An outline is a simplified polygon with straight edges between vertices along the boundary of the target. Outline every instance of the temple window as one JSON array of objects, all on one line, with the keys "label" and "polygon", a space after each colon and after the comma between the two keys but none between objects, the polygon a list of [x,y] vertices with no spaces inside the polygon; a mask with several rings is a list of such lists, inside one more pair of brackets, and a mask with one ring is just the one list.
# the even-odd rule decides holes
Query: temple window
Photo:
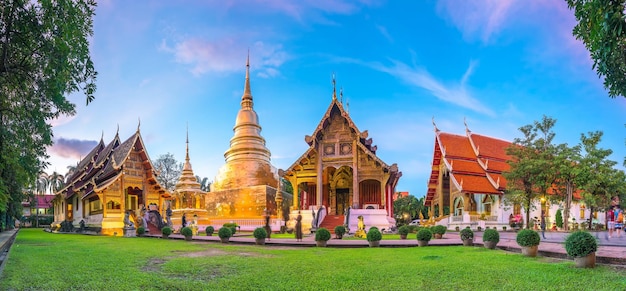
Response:
[{"label": "temple window", "polygon": [[96,196],[89,198],[89,211],[90,215],[97,214],[101,214],[103,210],[103,207],[100,199]]},{"label": "temple window", "polygon": [[114,201],[110,201],[108,202],[107,203],[107,209],[112,210],[120,210],[121,208],[121,204],[118,202]]}]

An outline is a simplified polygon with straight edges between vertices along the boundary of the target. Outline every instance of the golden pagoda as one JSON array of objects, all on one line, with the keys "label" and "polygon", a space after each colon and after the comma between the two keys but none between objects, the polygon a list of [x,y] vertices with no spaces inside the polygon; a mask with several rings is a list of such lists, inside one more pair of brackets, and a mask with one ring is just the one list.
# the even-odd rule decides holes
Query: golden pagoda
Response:
[{"label": "golden pagoda", "polygon": [[[265,140],[262,136],[258,116],[253,107],[254,103],[250,88],[249,63],[249,55],[246,65],[246,73],[244,91],[241,101],[241,107],[238,113],[233,131],[234,135],[230,141],[230,147],[224,154],[226,163],[220,168],[211,187],[211,192],[207,193],[206,205],[212,225],[217,226],[224,222],[238,222],[243,228],[248,224],[257,224],[256,220],[261,219],[266,209],[274,216],[277,214],[276,196],[279,180],[277,169],[270,162],[271,153],[265,144]],[[291,195],[283,192],[279,200],[288,208],[292,202]]]},{"label": "golden pagoda", "polygon": [[182,227],[182,215],[186,214],[186,222],[188,226],[195,226],[194,231],[196,233],[199,225],[205,226],[209,224],[208,213],[205,207],[205,200],[206,192],[201,190],[201,186],[193,172],[189,156],[189,141],[187,133],[185,162],[179,179],[172,194],[171,203],[172,214],[171,221],[175,229]]}]

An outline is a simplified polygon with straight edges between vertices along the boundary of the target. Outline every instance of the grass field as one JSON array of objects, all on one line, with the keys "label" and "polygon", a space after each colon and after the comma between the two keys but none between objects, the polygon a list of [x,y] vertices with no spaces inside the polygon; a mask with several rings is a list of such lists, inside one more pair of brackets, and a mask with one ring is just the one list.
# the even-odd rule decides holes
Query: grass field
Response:
[{"label": "grass field", "polygon": [[0,281],[0,290],[416,290],[425,288],[443,290],[626,290],[626,270],[602,265],[594,269],[576,269],[571,261],[559,261],[547,258],[526,258],[519,254],[465,247],[387,248],[318,248],[274,247],[249,245],[228,245],[147,238],[132,238],[55,234],[33,229],[22,229],[18,235]]}]

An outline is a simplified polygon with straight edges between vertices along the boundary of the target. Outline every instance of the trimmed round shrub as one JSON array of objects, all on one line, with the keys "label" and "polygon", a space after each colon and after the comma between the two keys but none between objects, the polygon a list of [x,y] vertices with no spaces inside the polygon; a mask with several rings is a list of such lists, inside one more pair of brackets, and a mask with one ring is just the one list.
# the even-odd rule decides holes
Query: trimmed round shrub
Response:
[{"label": "trimmed round shrub", "polygon": [[221,238],[230,238],[232,236],[232,232],[230,227],[223,227],[218,230],[218,236]]},{"label": "trimmed round shrub", "polygon": [[598,244],[596,239],[589,233],[584,231],[577,231],[566,237],[565,242],[565,248],[568,256],[575,258],[584,257],[597,251]]},{"label": "trimmed round shrub", "polygon": [[519,231],[516,238],[516,242],[521,246],[526,247],[537,246],[540,242],[540,238],[539,234],[535,231],[530,229],[524,229]]},{"label": "trimmed round shrub", "polygon": [[191,228],[189,227],[184,227],[180,230],[180,234],[186,237],[188,237],[193,236],[193,232]]},{"label": "trimmed round shrub", "polygon": [[267,232],[263,227],[259,227],[254,230],[253,235],[256,239],[263,239],[267,238]]},{"label": "trimmed round shrub", "polygon": [[460,231],[460,237],[462,240],[473,239],[474,235],[473,231],[468,227],[466,227]]},{"label": "trimmed round shrub", "polygon": [[144,227],[138,227],[136,231],[138,235],[142,235],[146,233],[144,232],[146,232]]},{"label": "trimmed round shrub", "polygon": [[166,226],[161,229],[163,235],[169,236],[173,232],[171,228]]},{"label": "trimmed round shrub", "polygon": [[205,229],[205,233],[208,235],[212,235],[214,232],[215,231],[213,226],[207,226]]},{"label": "trimmed round shrub", "polygon": [[486,229],[483,235],[483,242],[493,242],[498,243],[500,238],[499,233],[495,228],[491,229]]},{"label": "trimmed round shrub", "polygon": [[432,227],[431,228],[431,232],[434,234],[444,235],[446,231],[447,230],[445,226],[441,225],[437,225]]},{"label": "trimmed round shrub", "polygon": [[346,228],[342,225],[339,225],[334,228],[334,230],[335,234],[339,236],[343,236],[346,232]]},{"label": "trimmed round shrub", "polygon": [[331,237],[330,231],[328,229],[324,228],[320,228],[316,231],[315,236],[315,241],[328,241]]},{"label": "trimmed round shrub", "polygon": [[371,227],[367,233],[366,238],[367,236],[367,241],[378,241],[382,240],[382,235],[380,231],[375,227]]},{"label": "trimmed round shrub", "polygon": [[422,228],[424,229],[420,229],[417,233],[417,240],[426,241],[430,241],[432,238],[432,234],[431,230],[427,228]]},{"label": "trimmed round shrub", "polygon": [[401,235],[408,235],[408,234],[410,231],[410,229],[408,225],[404,225],[402,226],[398,229],[398,233]]},{"label": "trimmed round shrub", "polygon": [[373,226],[368,230],[370,230],[375,229],[381,231],[377,228],[379,227]]},{"label": "trimmed round shrub", "polygon": [[237,224],[237,223],[232,222],[234,223],[225,223],[224,222],[223,227],[227,227],[230,228],[231,232],[231,236],[235,234],[237,230],[238,225]]}]

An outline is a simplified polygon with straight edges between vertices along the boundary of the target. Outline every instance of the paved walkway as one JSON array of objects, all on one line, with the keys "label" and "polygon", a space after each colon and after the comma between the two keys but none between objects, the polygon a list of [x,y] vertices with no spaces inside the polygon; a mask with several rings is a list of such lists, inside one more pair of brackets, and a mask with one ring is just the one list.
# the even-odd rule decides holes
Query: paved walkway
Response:
[{"label": "paved walkway", "polygon": [[18,231],[17,229],[12,229],[14,230],[6,230],[2,232],[0,232],[0,275],[1,275],[8,257],[10,248]]},{"label": "paved walkway", "polygon": [[[608,238],[607,231],[603,232],[592,232],[592,234],[598,238],[599,246],[596,255],[597,263],[606,264],[626,265],[626,233],[622,233],[620,237]],[[539,248],[539,256],[569,259],[564,248],[564,241],[568,233],[556,232],[545,232],[546,239],[542,239]],[[297,242],[293,239],[287,239],[275,238],[270,240],[266,240],[266,245],[275,246],[314,247],[316,244],[313,236],[305,236],[302,242]],[[500,241],[497,246],[497,248],[513,252],[521,252],[521,248],[517,244],[515,240],[516,236],[516,232],[500,232]],[[428,244],[432,246],[455,246],[462,245],[462,241],[457,232],[447,232],[442,239],[432,239]],[[368,247],[368,242],[364,240],[352,240],[344,239],[340,240],[332,238],[327,244],[328,247]],[[379,243],[381,247],[417,247],[417,241],[412,234],[410,239],[402,240],[383,240]],[[241,237],[235,236],[230,239],[230,243],[241,244],[254,244],[256,239],[249,237]],[[219,242],[220,238],[215,235],[210,237],[204,236],[194,236],[192,240],[197,241]],[[482,232],[475,232],[474,245],[482,247]],[[172,234],[169,238],[176,239],[183,239],[182,235]],[[152,237],[161,237],[156,235]]]}]

